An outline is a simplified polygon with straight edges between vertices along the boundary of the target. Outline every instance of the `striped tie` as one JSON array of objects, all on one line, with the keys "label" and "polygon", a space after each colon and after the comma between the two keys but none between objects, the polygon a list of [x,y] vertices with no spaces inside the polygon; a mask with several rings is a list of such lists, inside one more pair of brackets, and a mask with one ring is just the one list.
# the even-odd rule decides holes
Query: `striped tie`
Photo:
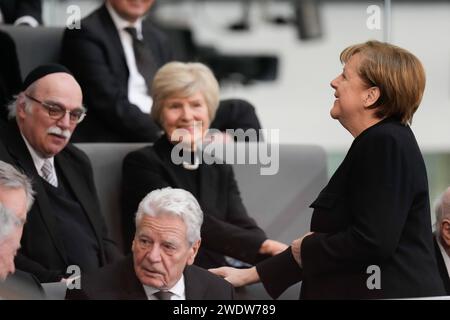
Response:
[{"label": "striped tie", "polygon": [[46,159],[41,169],[42,175],[45,180],[49,183],[55,187],[59,186],[58,185],[58,183],[56,175],[54,173],[52,164],[50,160],[48,159]]}]

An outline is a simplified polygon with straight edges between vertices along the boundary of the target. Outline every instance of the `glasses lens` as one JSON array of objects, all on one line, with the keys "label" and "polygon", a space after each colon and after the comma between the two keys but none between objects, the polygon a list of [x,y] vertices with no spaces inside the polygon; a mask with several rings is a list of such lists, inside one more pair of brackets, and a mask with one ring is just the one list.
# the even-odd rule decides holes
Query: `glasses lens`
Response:
[{"label": "glasses lens", "polygon": [[47,107],[49,114],[50,117],[54,119],[61,119],[65,114],[65,110],[61,107],[57,105],[44,104]]}]

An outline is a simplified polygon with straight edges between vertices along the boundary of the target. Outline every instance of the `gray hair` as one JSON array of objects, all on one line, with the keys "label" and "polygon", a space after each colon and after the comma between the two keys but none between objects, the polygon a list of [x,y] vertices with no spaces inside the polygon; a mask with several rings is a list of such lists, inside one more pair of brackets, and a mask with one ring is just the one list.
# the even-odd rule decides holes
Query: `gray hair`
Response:
[{"label": "gray hair", "polygon": [[161,115],[165,100],[176,96],[187,97],[200,91],[205,99],[208,108],[209,118],[211,122],[215,115],[219,102],[219,86],[218,82],[210,68],[201,63],[169,62],[159,69],[154,78],[151,89],[152,92],[153,104],[151,111],[151,116],[154,121],[161,125]]},{"label": "gray hair", "polygon": [[0,202],[0,241],[1,241],[8,236],[13,230],[21,225],[21,221],[20,220],[12,211],[7,208]]},{"label": "gray hair", "polygon": [[0,161],[0,188],[11,189],[22,189],[25,191],[27,202],[27,211],[31,210],[34,200],[34,193],[30,179],[24,174],[20,172],[15,168],[11,165],[5,162]]},{"label": "gray hair", "polygon": [[166,214],[180,217],[185,223],[187,231],[187,240],[191,246],[194,242],[201,239],[200,235],[200,231],[203,220],[203,213],[195,197],[188,191],[181,189],[173,189],[169,187],[161,189],[157,189],[146,195],[139,205],[135,220],[136,224],[136,228],[137,230],[144,215],[155,217]]},{"label": "gray hair", "polygon": [[[8,111],[8,119],[14,119],[16,118],[17,110],[17,105],[19,102],[19,98],[21,94],[14,96],[14,100],[10,101],[6,106],[6,107]],[[31,114],[32,109],[33,105],[29,100],[30,99],[26,99],[24,100],[25,106],[25,111],[29,114]],[[28,88],[32,88],[30,90],[34,91],[34,84]]]},{"label": "gray hair", "polygon": [[436,231],[438,236],[440,236],[440,227],[439,227],[444,218],[450,219],[450,187],[448,187],[438,198],[435,202],[435,206],[436,226]]}]

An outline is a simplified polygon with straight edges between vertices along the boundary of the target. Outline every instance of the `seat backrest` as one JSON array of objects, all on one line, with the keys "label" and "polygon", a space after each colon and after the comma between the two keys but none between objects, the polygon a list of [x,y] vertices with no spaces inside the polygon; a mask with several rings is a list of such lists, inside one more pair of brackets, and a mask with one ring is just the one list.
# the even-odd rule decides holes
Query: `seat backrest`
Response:
[{"label": "seat backrest", "polygon": [[[280,145],[279,154],[278,173],[274,175],[261,175],[261,165],[245,164],[237,164],[233,165],[236,177],[244,203],[249,213],[267,233],[269,237],[288,243],[309,230],[311,211],[309,205],[326,183],[327,177],[326,155],[323,149],[317,146],[301,145]],[[126,154],[146,145],[141,143],[85,143],[76,145],[86,152],[92,163],[96,185],[103,213],[113,238],[121,245],[123,244],[121,224],[120,201],[122,162]]]},{"label": "seat backrest", "polygon": [[64,28],[62,27],[42,27],[42,26],[34,28],[23,26],[1,25],[0,28],[11,36],[15,43],[22,77],[23,80],[28,73],[38,65],[51,62],[55,63],[59,61],[61,45]]}]

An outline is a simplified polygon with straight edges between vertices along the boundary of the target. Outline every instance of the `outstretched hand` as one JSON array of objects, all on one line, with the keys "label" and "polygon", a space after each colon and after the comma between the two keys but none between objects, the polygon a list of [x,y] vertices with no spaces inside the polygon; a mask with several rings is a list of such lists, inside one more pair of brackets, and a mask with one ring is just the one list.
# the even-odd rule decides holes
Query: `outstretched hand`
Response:
[{"label": "outstretched hand", "polygon": [[255,267],[250,268],[246,269],[238,269],[230,267],[221,267],[219,268],[209,269],[209,271],[223,278],[227,281],[231,283],[235,287],[241,287],[250,284],[254,283],[259,282],[259,276],[257,272]]},{"label": "outstretched hand", "polygon": [[274,256],[282,252],[288,248],[288,245],[285,244],[281,242],[269,239],[266,239],[262,244],[259,250],[260,255],[261,254],[266,254]]}]

